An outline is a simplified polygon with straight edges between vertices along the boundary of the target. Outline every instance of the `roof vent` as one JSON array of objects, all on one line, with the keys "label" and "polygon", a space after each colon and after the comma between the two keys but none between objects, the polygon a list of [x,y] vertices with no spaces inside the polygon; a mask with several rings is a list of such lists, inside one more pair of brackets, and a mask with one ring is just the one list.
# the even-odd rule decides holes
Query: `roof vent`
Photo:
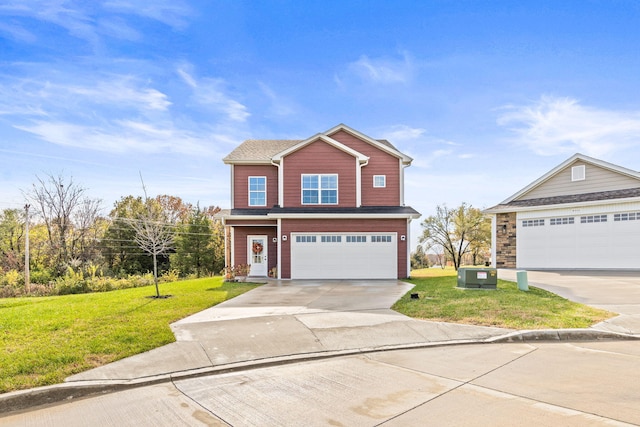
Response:
[{"label": "roof vent", "polygon": [[581,181],[586,179],[586,169],[585,165],[578,165],[580,166],[576,166],[572,167],[571,172],[571,181]]}]

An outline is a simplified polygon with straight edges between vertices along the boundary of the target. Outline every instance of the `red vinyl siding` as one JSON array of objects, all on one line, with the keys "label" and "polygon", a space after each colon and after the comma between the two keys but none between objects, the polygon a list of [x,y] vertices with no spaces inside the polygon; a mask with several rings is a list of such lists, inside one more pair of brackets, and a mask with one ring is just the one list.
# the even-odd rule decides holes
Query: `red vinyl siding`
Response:
[{"label": "red vinyl siding", "polygon": [[408,236],[407,223],[407,219],[337,219],[333,220],[323,219],[306,220],[302,219],[283,219],[281,224],[282,228],[282,234],[288,236],[287,241],[282,241],[282,259],[280,265],[282,278],[291,278],[291,247],[290,243],[291,233],[322,233],[349,232],[378,233],[393,232],[397,233],[398,238],[397,243],[397,266],[398,278],[407,278],[407,240],[401,241],[401,235]]},{"label": "red vinyl siding", "polygon": [[[347,207],[356,207],[356,158],[322,141],[316,141],[289,155],[284,158],[284,207],[318,206]],[[338,205],[301,205],[301,174],[338,174]]]},{"label": "red vinyl siding", "polygon": [[[329,136],[332,138],[357,151],[369,157],[369,161],[366,167],[362,167],[362,206],[400,206],[400,163],[399,159],[344,131],[339,131]],[[386,175],[386,187],[382,188],[373,188],[373,175]]]},{"label": "red vinyl siding", "polygon": [[234,265],[247,264],[247,236],[252,235],[268,235],[268,268],[270,269],[274,267],[278,264],[277,259],[277,242],[273,242],[273,238],[275,238],[277,229],[274,227],[247,227],[235,226],[234,229],[233,239]]},{"label": "red vinyl siding", "polygon": [[248,193],[248,178],[251,176],[266,176],[267,188],[266,205],[262,208],[270,208],[274,205],[278,204],[278,171],[277,167],[270,165],[235,165],[233,168],[234,209],[253,208],[257,206],[249,206]]}]

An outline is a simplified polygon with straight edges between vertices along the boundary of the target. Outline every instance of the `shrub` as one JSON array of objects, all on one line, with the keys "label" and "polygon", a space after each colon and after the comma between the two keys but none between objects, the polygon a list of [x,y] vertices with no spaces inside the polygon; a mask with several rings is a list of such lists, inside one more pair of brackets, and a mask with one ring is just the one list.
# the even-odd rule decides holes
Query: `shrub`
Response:
[{"label": "shrub", "polygon": [[13,269],[6,272],[0,279],[0,286],[6,286],[14,288],[18,288],[24,286],[24,279],[23,274]]},{"label": "shrub", "polygon": [[159,278],[159,282],[161,283],[174,282],[179,280],[179,271],[176,269],[171,269],[162,274],[163,275]]},{"label": "shrub", "polygon": [[32,270],[30,273],[30,281],[33,285],[35,283],[38,284],[48,285],[53,279],[51,270]]}]

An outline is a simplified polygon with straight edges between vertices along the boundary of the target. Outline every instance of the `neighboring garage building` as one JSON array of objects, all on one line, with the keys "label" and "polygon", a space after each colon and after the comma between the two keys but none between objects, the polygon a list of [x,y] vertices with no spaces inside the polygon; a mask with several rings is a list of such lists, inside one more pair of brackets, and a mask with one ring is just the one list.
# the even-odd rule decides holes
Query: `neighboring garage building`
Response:
[{"label": "neighboring garage building", "polygon": [[492,217],[492,258],[494,266],[500,268],[545,269],[640,269],[640,256],[638,245],[640,238],[640,173],[580,154],[576,154],[531,184],[498,205],[486,210]]},{"label": "neighboring garage building", "polygon": [[387,140],[375,140],[343,124],[304,140],[247,140],[223,159],[231,168],[232,209],[223,216],[226,229],[226,265],[250,264],[250,276],[265,276],[275,271],[276,278],[309,279],[393,279],[409,277],[410,222],[421,215],[413,209],[404,205],[404,169],[411,164],[412,159],[400,152]]}]

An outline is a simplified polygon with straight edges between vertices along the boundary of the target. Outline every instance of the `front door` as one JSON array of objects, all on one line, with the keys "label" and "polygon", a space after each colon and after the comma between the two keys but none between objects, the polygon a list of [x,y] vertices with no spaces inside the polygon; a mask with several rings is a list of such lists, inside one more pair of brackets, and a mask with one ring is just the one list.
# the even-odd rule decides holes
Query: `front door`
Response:
[{"label": "front door", "polygon": [[267,236],[248,236],[248,252],[247,259],[249,260],[250,268],[249,276],[267,276],[268,269]]}]

